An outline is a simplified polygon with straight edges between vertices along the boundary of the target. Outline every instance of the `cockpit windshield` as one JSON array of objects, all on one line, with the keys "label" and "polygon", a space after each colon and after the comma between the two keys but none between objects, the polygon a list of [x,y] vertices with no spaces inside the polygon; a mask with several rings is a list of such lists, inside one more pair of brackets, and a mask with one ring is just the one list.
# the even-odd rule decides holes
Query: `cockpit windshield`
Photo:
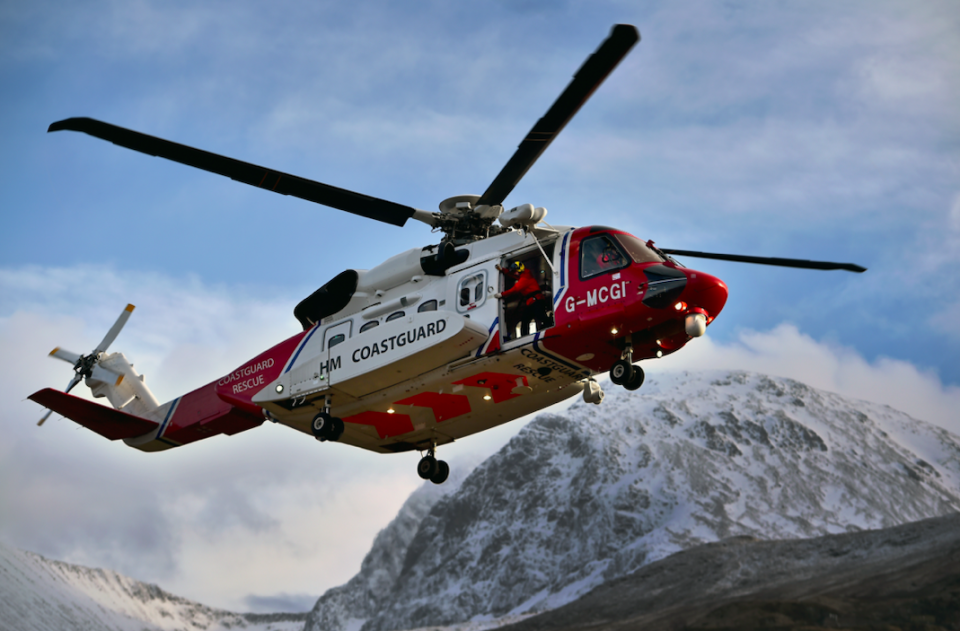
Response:
[{"label": "cockpit windshield", "polygon": [[665,261],[655,252],[639,239],[629,234],[615,234],[614,236],[620,243],[634,261],[638,263],[645,263],[650,262],[661,263]]}]

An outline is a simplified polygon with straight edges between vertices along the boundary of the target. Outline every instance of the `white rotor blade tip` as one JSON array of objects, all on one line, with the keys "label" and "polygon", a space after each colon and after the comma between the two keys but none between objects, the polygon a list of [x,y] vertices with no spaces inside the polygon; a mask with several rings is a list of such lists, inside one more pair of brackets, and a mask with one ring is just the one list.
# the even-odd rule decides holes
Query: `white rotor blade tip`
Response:
[{"label": "white rotor blade tip", "polygon": [[107,351],[107,349],[117,336],[130,316],[135,307],[131,304],[128,304],[115,323],[107,333],[104,338],[94,351],[98,353]]}]

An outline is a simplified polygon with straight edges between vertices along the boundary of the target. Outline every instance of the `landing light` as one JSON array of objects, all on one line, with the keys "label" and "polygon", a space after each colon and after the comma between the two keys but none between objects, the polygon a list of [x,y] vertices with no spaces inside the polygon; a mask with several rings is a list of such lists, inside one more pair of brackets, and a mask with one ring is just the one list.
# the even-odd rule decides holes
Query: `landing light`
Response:
[{"label": "landing light", "polygon": [[395,411],[392,407],[387,410],[388,415],[389,414],[394,414],[395,412]]},{"label": "landing light", "polygon": [[674,307],[677,311],[681,311],[685,310],[687,306],[685,302],[680,301],[675,304]]},{"label": "landing light", "polygon": [[611,329],[611,334],[613,335],[617,335],[619,331],[617,331],[619,330],[615,327]]},{"label": "landing light", "polygon": [[284,389],[283,385],[282,384],[278,384],[275,389],[277,393],[282,393]]},{"label": "landing light", "polygon": [[485,394],[483,398],[483,399],[488,401],[492,399],[491,395],[489,394]]}]

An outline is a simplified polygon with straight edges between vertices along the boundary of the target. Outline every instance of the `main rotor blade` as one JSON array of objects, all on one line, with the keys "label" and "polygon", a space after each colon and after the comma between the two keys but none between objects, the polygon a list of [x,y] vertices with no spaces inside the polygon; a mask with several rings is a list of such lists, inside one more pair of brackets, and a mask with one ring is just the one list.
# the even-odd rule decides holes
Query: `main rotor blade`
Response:
[{"label": "main rotor blade", "polygon": [[850,263],[841,263],[770,257],[759,257],[740,255],[721,254],[660,248],[661,252],[672,255],[758,264],[806,269],[827,270],[844,270],[859,273],[866,271],[864,267]]},{"label": "main rotor blade", "polygon": [[82,132],[127,148],[150,155],[164,158],[190,166],[225,176],[240,182],[279,193],[296,197],[400,227],[416,212],[414,208],[324,184],[162,139],[86,117],[64,119],[49,125],[48,132],[67,130]]},{"label": "main rotor blade", "polygon": [[133,304],[128,304],[101,342],[93,352],[94,356],[105,351],[116,338],[135,308]]},{"label": "main rotor blade", "polygon": [[542,118],[534,125],[511,158],[482,195],[476,205],[494,205],[501,204],[533,164],[639,39],[640,35],[634,26],[619,24],[613,27],[610,35],[574,75],[574,79]]}]

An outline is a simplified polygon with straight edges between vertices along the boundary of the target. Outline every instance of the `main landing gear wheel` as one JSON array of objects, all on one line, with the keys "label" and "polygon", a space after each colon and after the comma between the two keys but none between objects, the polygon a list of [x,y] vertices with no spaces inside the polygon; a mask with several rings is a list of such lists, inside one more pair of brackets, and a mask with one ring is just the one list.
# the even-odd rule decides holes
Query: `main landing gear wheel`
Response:
[{"label": "main landing gear wheel", "polygon": [[335,442],[339,439],[344,430],[344,424],[341,418],[333,417],[328,412],[320,412],[314,418],[311,424],[311,430],[316,439],[322,442],[327,441]]},{"label": "main landing gear wheel", "polygon": [[611,382],[617,385],[625,385],[633,378],[634,374],[635,368],[628,360],[620,359],[614,363],[609,373]]},{"label": "main landing gear wheel", "polygon": [[633,365],[633,374],[631,377],[623,386],[626,390],[634,391],[640,388],[644,382],[645,375],[643,369],[638,365]]},{"label": "main landing gear wheel", "polygon": [[444,461],[438,460],[432,455],[427,455],[420,460],[417,467],[418,474],[422,479],[429,480],[435,484],[441,484],[449,477],[449,465]]}]

